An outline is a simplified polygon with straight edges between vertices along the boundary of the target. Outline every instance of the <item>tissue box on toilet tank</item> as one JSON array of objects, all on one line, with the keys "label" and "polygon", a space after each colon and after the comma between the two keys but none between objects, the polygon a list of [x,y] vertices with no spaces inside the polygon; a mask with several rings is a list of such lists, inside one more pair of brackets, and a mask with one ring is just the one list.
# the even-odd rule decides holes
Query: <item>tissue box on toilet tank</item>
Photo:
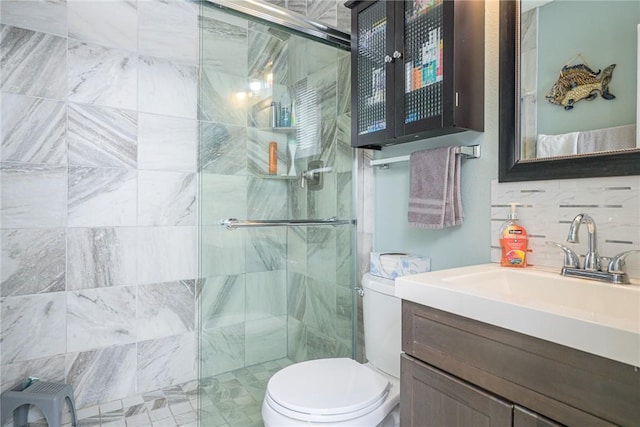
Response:
[{"label": "tissue box on toilet tank", "polygon": [[430,271],[430,259],[415,255],[403,253],[380,253],[372,252],[370,255],[370,273],[376,276],[391,279],[401,276],[426,272]]}]

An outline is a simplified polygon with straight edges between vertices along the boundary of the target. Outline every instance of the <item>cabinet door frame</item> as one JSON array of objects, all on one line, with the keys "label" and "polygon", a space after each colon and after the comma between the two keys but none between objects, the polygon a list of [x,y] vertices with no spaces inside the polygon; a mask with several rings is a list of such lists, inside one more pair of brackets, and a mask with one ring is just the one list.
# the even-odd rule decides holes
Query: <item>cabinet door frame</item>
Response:
[{"label": "cabinet door frame", "polygon": [[[499,427],[512,427],[513,405],[509,402],[501,399],[444,372],[403,353],[401,359],[401,384],[400,413],[401,425],[405,427],[421,427],[455,425],[466,420],[465,425]],[[442,400],[438,402],[429,402],[418,401],[414,387],[417,383],[433,391],[432,397],[437,398],[441,396]],[[416,410],[426,409],[425,419],[416,419]],[[477,417],[480,413],[484,417]],[[446,405],[453,402],[455,405]]]},{"label": "cabinet door frame", "polygon": [[441,37],[443,41],[443,75],[441,93],[441,109],[440,114],[411,122],[405,123],[406,112],[405,101],[405,59],[406,54],[405,37],[405,1],[390,2],[395,4],[395,28],[394,39],[395,49],[402,53],[402,58],[394,62],[395,73],[398,77],[395,82],[395,101],[396,109],[394,118],[396,131],[395,136],[400,138],[414,134],[416,139],[421,138],[425,130],[431,133],[438,129],[443,129],[453,126],[455,101],[454,96],[454,13],[455,1],[446,0],[441,3],[442,15]]},{"label": "cabinet door frame", "polygon": [[385,129],[359,135],[359,115],[358,100],[361,96],[358,83],[358,65],[360,61],[358,49],[360,43],[359,36],[358,17],[363,11],[377,3],[384,2],[386,11],[386,24],[385,51],[379,53],[382,57],[393,54],[394,48],[394,39],[388,35],[395,33],[395,21],[392,19],[395,1],[373,0],[367,0],[357,4],[352,11],[351,16],[352,39],[351,44],[351,106],[352,118],[351,123],[352,147],[380,149],[380,142],[394,138],[395,134],[394,118],[394,90],[395,80],[393,62],[384,63],[385,75],[385,107],[386,125]]}]

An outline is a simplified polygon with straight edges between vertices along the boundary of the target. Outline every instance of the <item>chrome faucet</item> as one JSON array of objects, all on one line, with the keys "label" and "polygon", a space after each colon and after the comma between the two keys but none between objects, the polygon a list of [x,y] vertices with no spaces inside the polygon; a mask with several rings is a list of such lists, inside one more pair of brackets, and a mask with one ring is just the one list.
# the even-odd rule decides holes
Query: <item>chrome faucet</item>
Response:
[{"label": "chrome faucet", "polygon": [[579,243],[578,232],[581,224],[586,224],[588,233],[588,248],[585,256],[584,269],[590,271],[595,271],[600,269],[600,261],[596,247],[596,224],[592,217],[584,213],[579,213],[573,220],[570,227],[567,242],[572,243]]},{"label": "chrome faucet", "polygon": [[576,277],[601,281],[616,284],[629,284],[630,282],[626,269],[625,260],[629,254],[640,252],[640,250],[631,250],[620,253],[611,258],[603,257],[599,257],[596,247],[596,224],[592,217],[586,214],[582,213],[576,216],[572,221],[567,239],[568,243],[578,243],[578,232],[581,224],[586,224],[588,233],[588,247],[583,268],[580,265],[580,260],[578,255],[571,249],[564,245],[553,242],[545,242],[549,245],[553,245],[559,248],[563,251],[564,259],[564,264],[560,273],[564,276]]}]

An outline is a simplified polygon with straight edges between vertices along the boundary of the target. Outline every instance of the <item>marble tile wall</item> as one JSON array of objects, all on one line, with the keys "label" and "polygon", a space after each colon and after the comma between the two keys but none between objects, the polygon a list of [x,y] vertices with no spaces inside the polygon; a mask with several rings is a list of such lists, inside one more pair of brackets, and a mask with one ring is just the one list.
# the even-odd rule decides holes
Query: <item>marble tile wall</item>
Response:
[{"label": "marble tile wall", "polygon": [[288,9],[306,16],[315,20],[321,21],[350,34],[350,28],[351,20],[350,10],[344,6],[345,1],[341,0],[266,0],[266,2]]},{"label": "marble tile wall", "polygon": [[[286,325],[294,312],[301,318],[300,337],[305,340],[302,353],[311,355],[339,347],[333,333],[345,339],[349,304],[345,279],[325,296],[312,282],[304,302],[321,307],[303,314],[304,304],[284,304],[283,275],[288,266],[285,258],[306,263],[328,249],[344,260],[343,236],[329,235],[326,242],[303,246],[300,253],[286,253],[290,237],[277,231],[228,233],[212,226],[222,215],[279,217],[291,210],[309,215],[329,202],[342,215],[350,214],[350,171],[348,79],[337,84],[320,71],[314,79],[324,87],[325,108],[336,116],[323,127],[322,159],[335,164],[337,175],[326,184],[338,190],[337,201],[299,195],[300,207],[292,208],[277,192],[286,182],[263,182],[247,175],[265,168],[265,158],[253,155],[262,143],[246,129],[260,120],[239,103],[220,109],[209,109],[261,69],[260,55],[237,54],[250,37],[261,40],[265,30],[233,18],[223,24],[214,18],[199,18],[199,3],[194,0],[113,0],[106,3],[75,0],[44,2],[0,0],[1,109],[0,138],[0,204],[2,268],[0,275],[0,386],[3,391],[25,376],[34,375],[49,381],[66,381],[74,385],[78,407],[89,406],[188,381],[196,376],[196,300],[200,294],[204,311],[209,311],[201,355],[217,361],[210,374],[264,361],[287,356]],[[285,0],[277,4],[349,31],[349,12],[340,1]],[[202,256],[220,257],[222,267],[198,280],[198,140],[202,132],[202,162],[204,191],[223,189],[216,202],[203,201]],[[284,61],[275,61],[278,91],[293,81]],[[199,44],[199,26],[212,37],[220,37],[237,47],[219,49],[220,43]],[[322,332],[324,303],[341,316],[329,330]],[[282,53],[283,41],[272,36],[265,51]],[[207,96],[198,103],[198,76]],[[279,168],[286,168],[286,153],[281,150]],[[251,307],[255,317],[245,318],[244,305]],[[318,237],[301,234],[300,244]],[[278,209],[264,209],[265,198]],[[335,255],[323,261],[337,266]],[[340,73],[349,68],[343,56]],[[232,195],[247,194],[237,202]]]},{"label": "marble tile wall", "polygon": [[0,127],[1,232],[0,316],[1,320],[0,363],[2,391],[29,374],[50,381],[67,381],[74,386],[79,408],[193,380],[196,376],[197,233],[197,154],[198,146],[197,87],[199,40],[199,4],[191,0],[86,2],[80,1],[31,2],[2,0],[0,4],[0,33],[2,120]]},{"label": "marble tile wall", "polygon": [[[314,227],[293,230],[289,235],[288,255],[289,287],[289,335],[288,356],[293,362],[322,357],[352,357],[352,334],[351,315],[356,309],[352,300],[352,288],[355,280],[353,266],[353,245],[355,230],[350,226],[336,228]],[[295,202],[291,207],[291,214],[309,218],[325,218],[333,216],[355,218],[353,173],[354,159],[350,144],[350,124],[349,56],[339,52],[320,49],[315,57],[307,55],[305,63],[297,65],[291,73],[293,79],[317,90],[322,120],[319,132],[322,143],[313,158],[322,159],[326,165],[335,167],[333,173],[325,174],[324,189],[320,191],[305,191],[295,182],[289,184],[289,190]]]},{"label": "marble tile wall", "polygon": [[[597,248],[600,255],[611,257],[624,251],[640,249],[640,177],[636,176],[508,183],[492,182],[491,229],[492,236],[491,253],[491,262],[500,262],[500,250],[498,242],[498,232],[509,211],[509,203],[518,203],[523,206],[517,209],[520,220],[527,230],[529,238],[529,251],[527,261],[533,265],[561,269],[563,261],[561,251],[555,247],[546,245],[545,241],[552,241],[566,245],[582,256],[587,252],[587,234],[586,229],[579,231],[580,243],[572,244],[566,242],[570,224],[574,217],[580,213],[587,213],[596,221]],[[634,254],[626,258],[627,269],[631,277],[640,279],[640,256]]]}]

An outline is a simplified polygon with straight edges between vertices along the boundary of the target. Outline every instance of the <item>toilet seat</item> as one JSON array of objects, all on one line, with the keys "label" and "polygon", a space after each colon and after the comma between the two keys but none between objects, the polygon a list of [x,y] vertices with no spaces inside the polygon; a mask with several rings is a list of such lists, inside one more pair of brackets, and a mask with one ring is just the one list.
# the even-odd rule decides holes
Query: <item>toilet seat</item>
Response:
[{"label": "toilet seat", "polygon": [[294,419],[315,422],[338,422],[360,417],[373,411],[382,405],[387,397],[390,386],[389,380],[383,375],[348,358],[334,358],[308,361],[292,365],[274,374],[268,383],[265,400],[276,412]]}]

